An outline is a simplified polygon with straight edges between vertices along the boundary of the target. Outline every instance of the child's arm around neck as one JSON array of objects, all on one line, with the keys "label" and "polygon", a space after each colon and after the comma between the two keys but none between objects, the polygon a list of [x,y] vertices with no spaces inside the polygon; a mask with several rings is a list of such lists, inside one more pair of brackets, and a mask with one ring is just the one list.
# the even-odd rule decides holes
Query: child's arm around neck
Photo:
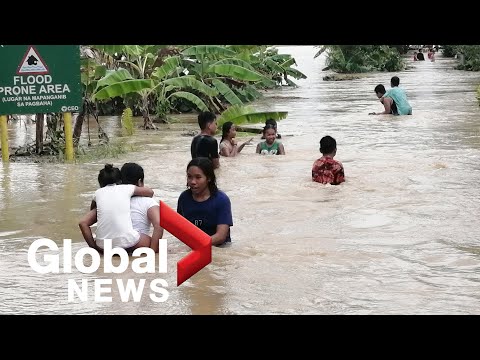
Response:
[{"label": "child's arm around neck", "polygon": [[134,196],[153,197],[154,193],[155,192],[151,189],[152,188],[135,186],[135,189],[133,194]]}]

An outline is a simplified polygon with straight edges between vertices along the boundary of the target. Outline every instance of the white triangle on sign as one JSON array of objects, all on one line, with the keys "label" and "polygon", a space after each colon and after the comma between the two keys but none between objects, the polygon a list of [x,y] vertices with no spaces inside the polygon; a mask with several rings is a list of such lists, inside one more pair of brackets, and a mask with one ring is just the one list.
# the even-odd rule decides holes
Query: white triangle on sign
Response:
[{"label": "white triangle on sign", "polygon": [[37,51],[31,46],[30,46],[19,66],[17,70],[17,75],[34,74],[48,74],[49,70],[43,60],[39,55]]}]

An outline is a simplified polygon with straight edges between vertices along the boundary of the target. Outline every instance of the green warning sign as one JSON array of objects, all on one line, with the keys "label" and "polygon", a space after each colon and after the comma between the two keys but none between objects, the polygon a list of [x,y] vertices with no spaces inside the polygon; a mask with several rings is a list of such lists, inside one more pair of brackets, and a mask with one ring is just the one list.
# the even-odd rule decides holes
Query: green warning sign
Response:
[{"label": "green warning sign", "polygon": [[80,50],[78,45],[0,45],[0,57],[2,64],[0,68],[0,115],[70,112],[79,112],[82,101],[82,92],[80,72]]}]

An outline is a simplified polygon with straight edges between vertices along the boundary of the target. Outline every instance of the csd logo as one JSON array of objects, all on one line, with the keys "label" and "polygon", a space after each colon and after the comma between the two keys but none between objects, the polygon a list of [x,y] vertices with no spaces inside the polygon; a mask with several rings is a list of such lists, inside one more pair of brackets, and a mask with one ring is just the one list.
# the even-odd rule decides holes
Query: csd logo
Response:
[{"label": "csd logo", "polygon": [[62,106],[61,109],[62,112],[74,111],[78,111],[79,109],[79,107],[77,106]]}]

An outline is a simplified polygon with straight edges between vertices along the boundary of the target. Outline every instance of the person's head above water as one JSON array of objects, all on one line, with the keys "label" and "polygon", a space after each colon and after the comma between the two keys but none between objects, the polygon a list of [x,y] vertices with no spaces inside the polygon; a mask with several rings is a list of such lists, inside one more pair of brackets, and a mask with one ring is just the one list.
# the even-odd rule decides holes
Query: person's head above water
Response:
[{"label": "person's head above water", "polygon": [[212,161],[210,159],[202,157],[198,157],[190,161],[187,166],[187,187],[194,193],[200,193],[204,192],[207,187],[211,195],[214,195],[218,190],[216,182],[216,178]]},{"label": "person's head above water", "polygon": [[324,155],[330,155],[335,156],[337,147],[336,140],[332,137],[327,135],[323,137],[320,141],[320,152]]},{"label": "person's head above water", "polygon": [[208,111],[204,111],[206,112],[201,112],[198,116],[198,122],[199,126],[202,131],[210,132],[212,135],[216,133],[217,128],[216,117],[215,113]]},{"label": "person's head above water", "polygon": [[271,125],[275,127],[276,129],[277,127],[277,123],[274,119],[270,118],[265,121],[265,126],[267,125]]},{"label": "person's head above water", "polygon": [[380,84],[376,86],[374,90],[378,98],[381,98],[386,92],[384,85]]},{"label": "person's head above water", "polygon": [[221,141],[222,141],[229,138],[229,135],[232,135],[233,139],[236,135],[236,128],[233,122],[227,121],[229,122],[225,122],[222,126],[222,136]]},{"label": "person's head above water", "polygon": [[398,76],[393,76],[391,79],[391,87],[395,87],[399,86],[400,80]]},{"label": "person's head above water", "polygon": [[98,177],[98,181],[101,188],[102,188],[108,185],[115,184],[120,184],[121,182],[121,174],[119,169],[111,164],[106,164],[104,168],[100,170]]},{"label": "person's head above water", "polygon": [[122,167],[120,171],[121,171],[122,181],[123,184],[130,184],[138,186],[143,186],[144,180],[144,172],[143,168],[139,165],[135,163],[125,163]]},{"label": "person's head above water", "polygon": [[277,138],[277,129],[275,125],[271,124],[266,124],[263,129],[263,137],[265,138],[266,142],[266,143],[270,145],[274,143],[276,138]]}]

